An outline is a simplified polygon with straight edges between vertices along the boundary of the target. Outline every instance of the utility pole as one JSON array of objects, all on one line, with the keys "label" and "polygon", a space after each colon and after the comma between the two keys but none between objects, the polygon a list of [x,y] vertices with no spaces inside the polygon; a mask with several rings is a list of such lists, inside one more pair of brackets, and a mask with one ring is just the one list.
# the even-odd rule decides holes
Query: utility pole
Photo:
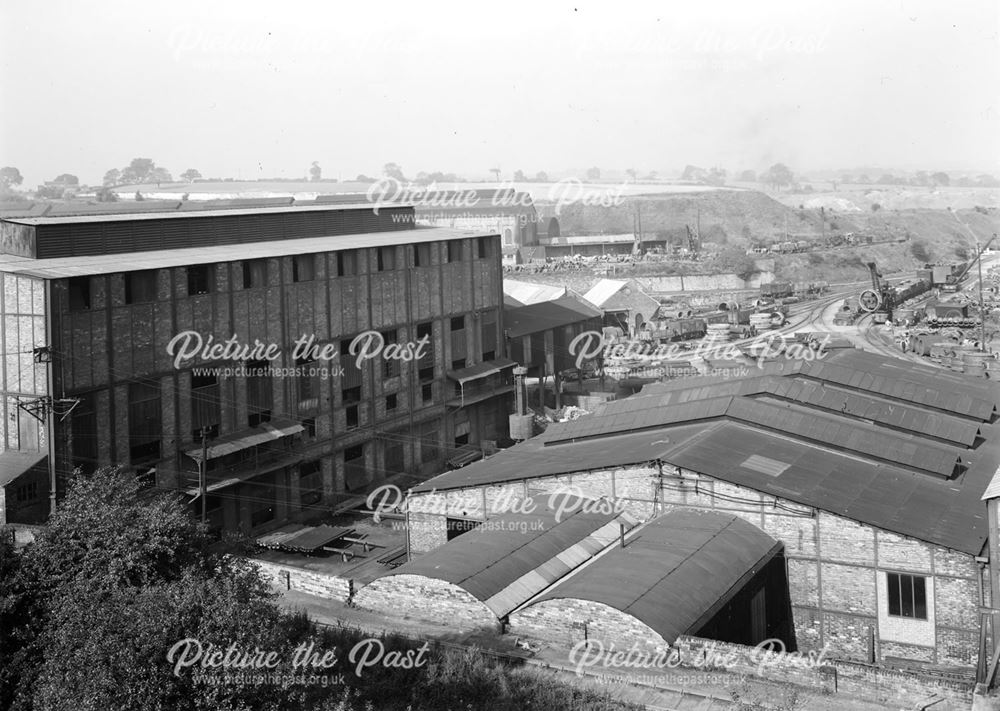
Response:
[{"label": "utility pole", "polygon": [[207,502],[206,504],[207,494],[207,440],[208,428],[203,426],[201,431],[202,443],[202,455],[199,467],[199,480],[201,504],[201,523],[206,523]]}]

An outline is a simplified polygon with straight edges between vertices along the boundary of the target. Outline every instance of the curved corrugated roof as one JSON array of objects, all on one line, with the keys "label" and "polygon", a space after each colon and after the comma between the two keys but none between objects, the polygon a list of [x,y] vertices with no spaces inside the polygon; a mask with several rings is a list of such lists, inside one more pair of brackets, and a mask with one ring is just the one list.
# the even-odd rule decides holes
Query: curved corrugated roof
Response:
[{"label": "curved corrugated roof", "polygon": [[670,645],[681,635],[696,633],[738,590],[737,584],[748,574],[760,570],[781,548],[781,544],[737,515],[677,508],[630,533],[624,547],[615,547],[575,573],[566,577],[530,604],[559,599],[586,600],[603,604],[632,616],[652,628]]},{"label": "curved corrugated roof", "polygon": [[631,529],[636,523],[626,514],[585,511],[580,507],[557,518],[557,508],[549,507],[549,498],[535,497],[536,510],[531,513],[502,513],[489,519],[480,527],[459,536],[447,543],[399,567],[388,575],[417,575],[442,580],[460,587],[482,602],[500,618],[597,554],[618,536],[620,523]]}]

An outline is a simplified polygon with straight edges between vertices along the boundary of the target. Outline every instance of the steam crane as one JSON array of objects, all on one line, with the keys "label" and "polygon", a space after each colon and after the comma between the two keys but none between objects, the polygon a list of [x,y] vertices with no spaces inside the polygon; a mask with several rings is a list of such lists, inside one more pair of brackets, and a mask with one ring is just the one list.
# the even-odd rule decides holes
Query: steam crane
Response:
[{"label": "steam crane", "polygon": [[970,260],[964,268],[956,274],[949,276],[945,284],[940,288],[944,292],[956,292],[960,290],[962,281],[974,266],[979,262],[982,255],[998,237],[995,233],[982,247],[978,249],[974,258]]},{"label": "steam crane", "polygon": [[870,274],[872,284],[871,288],[863,290],[859,297],[859,304],[862,309],[873,314],[873,323],[884,323],[891,319],[893,306],[893,293],[891,288],[883,279],[874,261],[867,264]]}]

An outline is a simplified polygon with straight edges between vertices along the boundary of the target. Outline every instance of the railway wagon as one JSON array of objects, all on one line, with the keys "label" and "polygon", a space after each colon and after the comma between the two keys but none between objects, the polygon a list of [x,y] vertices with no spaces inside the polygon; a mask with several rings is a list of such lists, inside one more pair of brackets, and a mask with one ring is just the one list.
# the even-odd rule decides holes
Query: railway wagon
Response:
[{"label": "railway wagon", "polygon": [[792,296],[794,292],[794,285],[790,282],[773,282],[765,284],[761,284],[760,291],[761,296],[767,298],[779,298]]}]

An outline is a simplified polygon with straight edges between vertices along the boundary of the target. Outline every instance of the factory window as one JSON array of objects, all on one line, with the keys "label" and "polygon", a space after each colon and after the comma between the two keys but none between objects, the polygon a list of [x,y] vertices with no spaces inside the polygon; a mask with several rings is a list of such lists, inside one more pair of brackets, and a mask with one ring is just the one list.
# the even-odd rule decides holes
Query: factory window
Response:
[{"label": "factory window", "polygon": [[430,321],[418,324],[416,332],[417,343],[424,343],[420,349],[420,357],[418,361],[418,366],[422,369],[428,367],[433,367],[434,357],[433,323]]},{"label": "factory window", "polygon": [[414,245],[414,267],[424,267],[432,265],[432,245],[429,243],[423,243]]},{"label": "factory window", "polygon": [[448,262],[451,263],[462,261],[463,249],[463,245],[461,240],[452,240],[447,243],[448,255]]},{"label": "factory window", "polygon": [[68,287],[69,309],[75,311],[89,310],[91,308],[90,291],[90,277],[76,277],[69,279]]},{"label": "factory window", "polygon": [[254,260],[248,260],[243,262],[243,288],[247,289],[264,286],[266,285],[266,260],[262,259],[256,259]]},{"label": "factory window", "polygon": [[360,417],[359,404],[361,400],[362,390],[359,385],[354,387],[346,388],[342,390],[342,398],[345,409],[346,423],[346,427],[350,429],[357,428],[360,424]]},{"label": "factory window", "polygon": [[394,392],[393,394],[387,395],[385,399],[385,408],[387,413],[392,413],[397,409],[398,401],[397,395]]},{"label": "factory window", "polygon": [[429,367],[422,368],[418,371],[419,379],[422,383],[425,382],[434,380],[434,369],[433,365],[427,366]]},{"label": "factory window", "polygon": [[926,593],[925,586],[926,580],[923,576],[919,576],[895,573],[887,573],[888,601],[888,614],[892,616],[926,620],[927,616]]},{"label": "factory window", "polygon": [[433,385],[430,381],[422,384],[421,389],[421,397],[423,403],[430,403],[433,399]]},{"label": "factory window", "polygon": [[254,427],[271,420],[273,397],[269,362],[265,360],[246,361],[244,373],[246,381],[248,413],[248,427]]},{"label": "factory window", "polygon": [[337,252],[338,276],[352,276],[357,274],[357,252]]},{"label": "factory window", "polygon": [[467,360],[464,358],[461,358],[452,360],[452,370],[460,370],[466,367]]},{"label": "factory window", "polygon": [[191,382],[192,434],[193,441],[201,441],[203,429],[206,436],[210,439],[218,436],[221,417],[221,408],[220,387],[217,373],[213,372],[207,373],[192,373]]},{"label": "factory window", "polygon": [[298,383],[298,412],[308,412],[316,410],[319,406],[320,384],[319,368],[315,359],[298,358],[295,362],[297,367]]},{"label": "factory window", "polygon": [[210,293],[213,273],[212,265],[194,265],[187,268],[188,295],[198,295]]},{"label": "factory window", "polygon": [[309,254],[305,255],[294,255],[292,264],[293,272],[292,276],[294,282],[303,282],[315,280],[315,255]]},{"label": "factory window", "polygon": [[25,503],[33,501],[38,498],[38,489],[37,482],[30,482],[17,487],[16,492],[16,499],[18,503]]},{"label": "factory window", "polygon": [[345,449],[343,454],[344,460],[345,488],[349,491],[353,491],[363,489],[367,484],[367,476],[365,464],[365,458],[364,445],[359,445]]},{"label": "factory window", "polygon": [[243,490],[242,497],[249,502],[252,527],[257,527],[274,519],[276,506],[276,489],[272,483],[247,486]]},{"label": "factory window", "polygon": [[477,238],[478,256],[481,259],[486,259],[494,256],[493,248],[494,242],[491,237],[481,237]]},{"label": "factory window", "polygon": [[142,271],[129,272],[124,275],[125,297],[125,304],[143,303],[155,301],[157,297],[157,270],[144,270]]},{"label": "factory window", "polygon": [[74,469],[80,468],[84,474],[89,474],[96,469],[98,458],[98,437],[95,398],[93,393],[75,395],[80,400],[72,411],[71,417],[72,451],[73,456],[72,463]]},{"label": "factory window", "polygon": [[317,418],[313,417],[302,419],[302,424],[305,430],[305,436],[311,438],[315,438],[317,432],[316,423],[316,419]]},{"label": "factory window", "polygon": [[459,316],[451,319],[451,331],[456,331],[464,329],[465,325],[465,321],[464,316]]},{"label": "factory window", "polygon": [[438,460],[438,432],[437,427],[432,425],[423,430],[420,439],[421,462],[426,463]]},{"label": "factory window", "polygon": [[156,461],[161,457],[160,445],[162,432],[160,384],[132,383],[129,386],[128,425],[129,429],[130,459],[133,465]]},{"label": "factory window", "polygon": [[[400,376],[400,361],[393,358],[383,358],[383,378],[388,379]],[[384,344],[383,350],[388,347],[397,343],[397,331],[394,329],[382,333]]]},{"label": "factory window", "polygon": [[299,468],[299,479],[300,501],[303,506],[307,506],[318,503],[322,497],[322,481],[321,462],[318,460],[302,463]]},{"label": "factory window", "polygon": [[395,269],[395,247],[380,247],[377,251],[377,271],[390,271]]}]

